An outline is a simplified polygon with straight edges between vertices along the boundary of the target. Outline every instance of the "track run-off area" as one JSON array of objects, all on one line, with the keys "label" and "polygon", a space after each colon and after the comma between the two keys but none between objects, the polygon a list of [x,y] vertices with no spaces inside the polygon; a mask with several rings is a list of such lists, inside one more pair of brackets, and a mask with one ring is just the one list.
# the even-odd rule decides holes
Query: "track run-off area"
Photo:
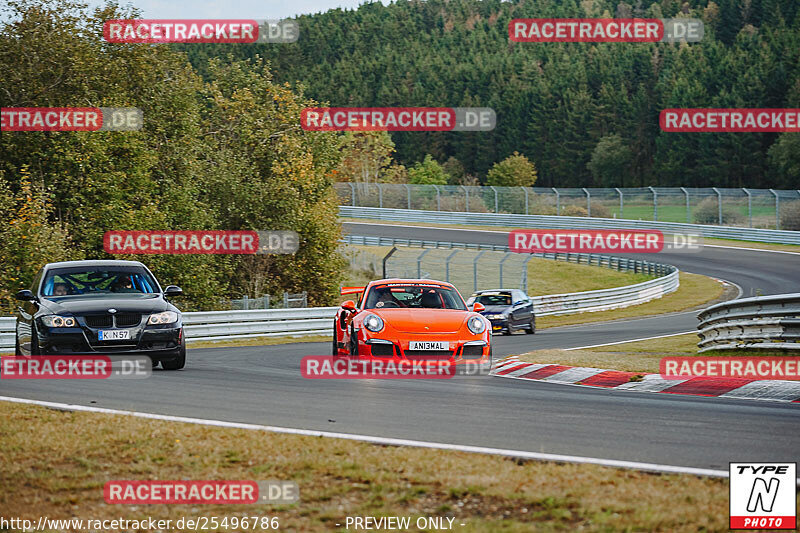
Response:
[{"label": "track run-off area", "polygon": [[[637,393],[481,376],[460,376],[446,380],[306,380],[301,376],[300,361],[304,355],[329,355],[330,343],[294,343],[281,345],[190,349],[186,368],[178,372],[155,371],[147,380],[0,380],[0,396],[143,413],[342,434],[408,441],[493,449],[584,458],[591,462],[621,461],[725,471],[729,462],[800,461],[800,404],[722,399],[708,397]],[[699,253],[658,253],[657,261],[676,265],[680,270],[714,277],[737,285],[744,296],[800,292],[800,254],[707,246]],[[543,329],[532,335],[495,336],[494,358],[545,348],[571,348],[694,331],[697,325],[696,310],[653,317]],[[345,231],[355,235],[409,238],[468,243],[507,244],[507,232],[348,222],[343,222]],[[650,257],[628,254],[633,258],[654,260]]]}]

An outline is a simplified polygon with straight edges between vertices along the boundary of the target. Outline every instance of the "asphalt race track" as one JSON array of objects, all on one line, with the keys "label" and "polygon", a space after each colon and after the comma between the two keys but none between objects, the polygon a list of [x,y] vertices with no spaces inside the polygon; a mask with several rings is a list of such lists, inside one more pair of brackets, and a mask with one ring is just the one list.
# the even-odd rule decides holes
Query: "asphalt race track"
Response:
[{"label": "asphalt race track", "polygon": [[[800,404],[729,400],[679,395],[635,393],[481,376],[436,380],[304,380],[299,368],[302,356],[329,354],[330,343],[297,343],[278,346],[200,349],[190,350],[186,369],[178,372],[155,371],[149,379],[93,381],[62,380],[0,381],[0,395],[145,412],[297,428],[610,459],[726,470],[729,461],[800,461]],[[744,294],[800,292],[800,258],[796,255],[708,247],[698,254],[659,254],[658,260],[678,266],[681,270],[714,276],[740,285]],[[495,356],[550,347],[571,347],[694,330],[697,323],[693,313],[679,313],[660,317],[544,330],[533,336],[521,334],[495,338]],[[461,242],[505,243],[505,234],[492,232],[414,228],[415,238]],[[352,234],[408,237],[408,227],[345,223]]]}]

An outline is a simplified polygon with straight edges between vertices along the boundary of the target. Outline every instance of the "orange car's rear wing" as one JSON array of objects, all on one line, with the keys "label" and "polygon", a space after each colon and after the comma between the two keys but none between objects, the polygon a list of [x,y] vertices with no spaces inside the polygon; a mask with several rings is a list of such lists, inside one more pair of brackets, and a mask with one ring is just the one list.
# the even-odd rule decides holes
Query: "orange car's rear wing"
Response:
[{"label": "orange car's rear wing", "polygon": [[353,294],[363,293],[366,287],[361,286],[363,287],[342,287],[340,290],[340,294],[342,295]]}]

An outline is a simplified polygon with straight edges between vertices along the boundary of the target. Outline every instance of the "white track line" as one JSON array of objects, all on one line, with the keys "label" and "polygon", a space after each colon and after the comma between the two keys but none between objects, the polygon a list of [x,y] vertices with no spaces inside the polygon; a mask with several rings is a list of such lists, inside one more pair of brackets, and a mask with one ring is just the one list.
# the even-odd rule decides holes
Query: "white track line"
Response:
[{"label": "white track line", "polygon": [[264,431],[309,436],[335,438],[397,446],[405,446],[487,454],[535,460],[584,464],[591,464],[608,467],[634,469],[643,471],[717,477],[728,477],[728,471],[629,461],[532,452],[525,451],[402,439],[322,431],[289,428],[184,417],[119,410],[1,396],[0,401],[37,405],[51,408],[137,417],[149,419],[231,428]]},{"label": "white track line", "polygon": [[585,346],[568,348],[562,350],[567,351],[585,349],[628,343],[663,338],[676,336],[690,334],[696,334],[698,331],[690,331],[686,332],[676,333],[671,334],[648,337],[621,341],[612,342],[600,344]]}]

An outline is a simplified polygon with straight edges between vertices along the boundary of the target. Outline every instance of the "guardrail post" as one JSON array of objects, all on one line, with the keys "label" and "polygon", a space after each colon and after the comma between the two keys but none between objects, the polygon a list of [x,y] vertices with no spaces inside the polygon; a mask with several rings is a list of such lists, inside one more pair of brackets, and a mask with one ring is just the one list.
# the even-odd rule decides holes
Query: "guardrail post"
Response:
[{"label": "guardrail post", "polygon": [[748,189],[746,188],[742,188],[742,189],[746,194],[748,198],[748,211],[749,227],[751,228],[753,227],[752,214],[752,196]]},{"label": "guardrail post", "polygon": [[619,196],[619,217],[617,218],[623,218],[624,204],[624,196],[620,188],[615,188]]},{"label": "guardrail post", "polygon": [[249,300],[248,295],[245,294],[242,300],[243,302],[243,306],[244,310],[249,310]]},{"label": "guardrail post", "polygon": [[284,309],[288,309],[289,307],[289,293],[286,291],[284,291],[283,294],[283,307]]},{"label": "guardrail post", "polygon": [[411,209],[411,193],[410,186],[407,184],[402,184],[405,186],[407,194],[407,207],[410,211]]},{"label": "guardrail post", "polygon": [[560,194],[556,188],[552,186],[552,189],[554,192],[556,196],[556,201],[557,213],[560,217]]},{"label": "guardrail post", "polygon": [[352,207],[356,207],[356,193],[354,184],[352,182],[348,182],[351,188],[351,201]]},{"label": "guardrail post", "polygon": [[477,291],[478,282],[477,281],[477,269],[478,261],[480,258],[486,251],[485,250],[479,252],[473,261],[473,284],[474,288],[473,291]]},{"label": "guardrail post", "polygon": [[421,279],[421,264],[423,257],[433,249],[430,248],[425,250],[417,257],[417,277]]},{"label": "guardrail post", "polygon": [[437,196],[437,211],[440,211],[440,191],[437,185],[433,184],[434,189],[435,188]]},{"label": "guardrail post", "polygon": [[591,196],[587,188],[582,188],[583,192],[586,194],[587,198],[587,217],[591,217]]},{"label": "guardrail post", "polygon": [[653,216],[655,221],[659,220],[658,219],[658,200],[657,191],[651,186],[647,187],[651,192],[653,196],[653,204],[654,212]]},{"label": "guardrail post", "polygon": [[445,280],[449,283],[450,262],[453,257],[460,251],[459,249],[455,249],[452,253],[447,256],[445,260],[446,276]]},{"label": "guardrail post", "polygon": [[495,208],[494,212],[499,214],[498,205],[498,194],[496,189],[495,186],[490,186],[490,187],[494,193],[494,200]]},{"label": "guardrail post", "polygon": [[465,192],[465,211],[469,213],[469,191],[466,186],[461,185]]},{"label": "guardrail post", "polygon": [[528,215],[529,213],[529,201],[527,188],[523,186],[522,188],[525,195],[525,214]]},{"label": "guardrail post", "polygon": [[775,190],[773,189],[769,189],[772,194],[774,195],[775,199],[775,214],[776,226],[776,230],[780,230],[780,222],[779,209],[780,205],[779,196]]},{"label": "guardrail post", "polygon": [[269,309],[270,307],[270,298],[269,294],[265,294],[263,297],[264,303],[264,309]]},{"label": "guardrail post", "polygon": [[503,273],[504,263],[513,252],[506,252],[506,253],[499,263],[499,280],[500,288],[503,288]]},{"label": "guardrail post", "polygon": [[685,196],[686,204],[686,221],[687,223],[691,223],[690,212],[690,196],[688,190],[684,187],[680,187],[680,189],[684,192]]}]

